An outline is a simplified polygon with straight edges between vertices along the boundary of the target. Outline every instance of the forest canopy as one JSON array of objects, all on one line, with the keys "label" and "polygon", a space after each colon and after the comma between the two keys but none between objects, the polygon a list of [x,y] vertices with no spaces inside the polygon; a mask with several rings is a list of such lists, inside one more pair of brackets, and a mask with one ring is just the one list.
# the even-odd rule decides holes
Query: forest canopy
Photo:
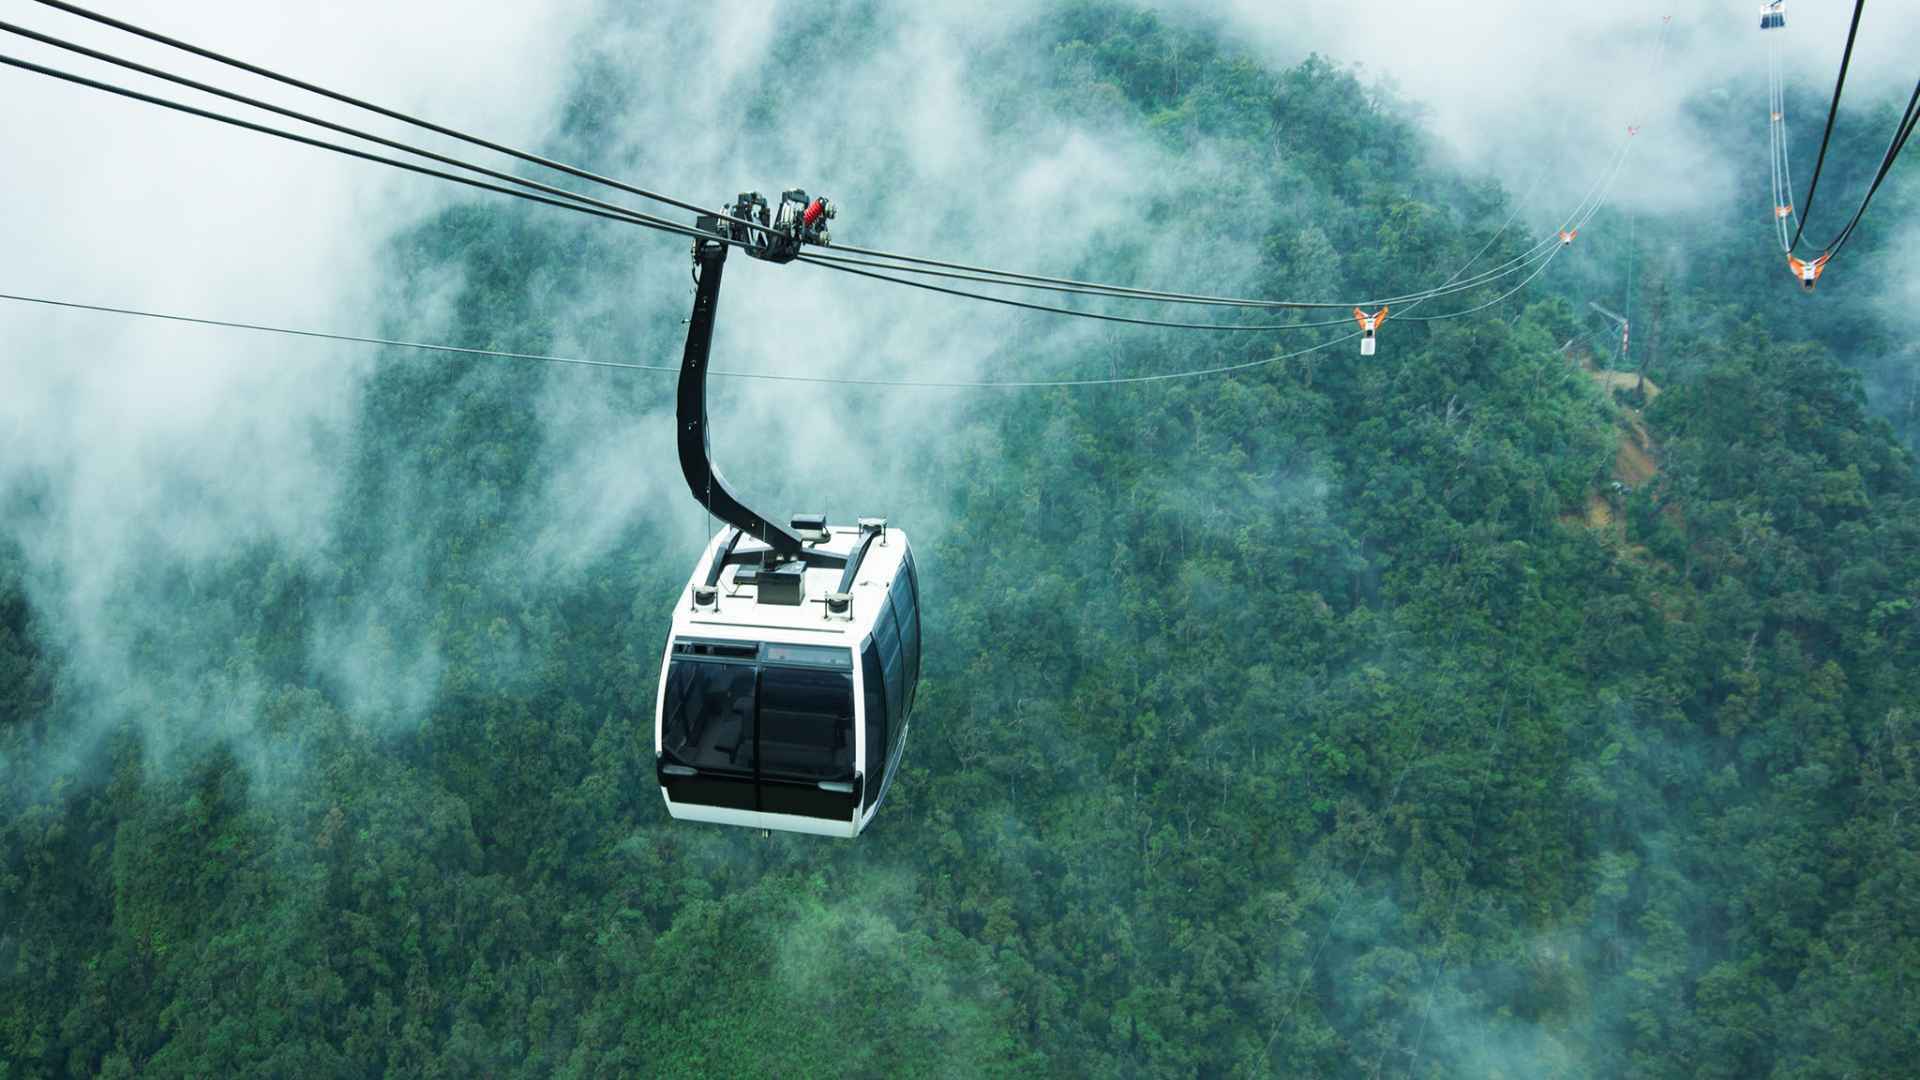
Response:
[{"label": "forest canopy", "polygon": [[[1804,304],[1747,216],[1640,221],[1641,263],[1631,359],[1588,305],[1615,302],[1630,246],[1623,211],[1605,210],[1566,261],[1523,293],[1451,321],[1388,323],[1366,363],[1351,345],[1207,379],[908,399],[866,389],[834,400],[840,418],[907,410],[939,436],[903,442],[876,485],[914,537],[924,589],[924,675],[903,771],[875,825],[853,843],[669,822],[654,779],[652,711],[669,607],[689,571],[691,520],[635,511],[550,560],[547,516],[570,424],[666,425],[672,380],[380,355],[355,396],[323,542],[243,536],[194,561],[152,560],[109,583],[87,635],[48,600],[67,587],[23,538],[63,508],[57,475],[0,485],[0,1077],[282,1075],[1898,1076],[1920,1057],[1920,481],[1900,326],[1842,294]],[[1136,212],[1166,232],[1107,231],[1072,271],[1122,281],[1166,265],[1155,236],[1199,237],[1226,290],[1261,296],[1389,295],[1519,255],[1539,238],[1507,220],[1515,197],[1436,151],[1412,103],[1331,56],[1275,68],[1213,25],[1106,2],[1072,2],[977,50],[955,78],[999,139],[1109,128],[1193,170],[1151,189]],[[452,340],[540,353],[588,341],[648,361],[677,354],[679,295],[648,316],[562,307],[564,298],[622,290],[637,249],[685,285],[685,249],[477,196],[418,220],[381,249],[389,326],[438,304]],[[1321,338],[1132,330],[991,349],[988,375],[1177,371],[1270,358]],[[640,173],[658,150],[621,134],[649,86],[617,25],[582,62],[548,148],[610,174]],[[837,95],[826,53],[882,48],[891,28],[870,4],[809,6],[809,31],[776,34],[770,65],[727,90],[749,119]],[[885,193],[909,145],[836,131],[816,161],[859,160],[871,213],[928,216]],[[686,503],[668,461],[623,459],[607,487]],[[1875,213],[1912,214],[1915,182],[1896,174]],[[1834,156],[1870,158],[1881,131],[1843,129]],[[1745,128],[1728,124],[1727,154],[1759,159]],[[756,473],[763,491],[805,502],[794,481]],[[745,391],[723,390],[714,412],[759,408]],[[117,664],[103,673],[89,635],[111,640]],[[1174,199],[1225,183],[1242,197]]]}]

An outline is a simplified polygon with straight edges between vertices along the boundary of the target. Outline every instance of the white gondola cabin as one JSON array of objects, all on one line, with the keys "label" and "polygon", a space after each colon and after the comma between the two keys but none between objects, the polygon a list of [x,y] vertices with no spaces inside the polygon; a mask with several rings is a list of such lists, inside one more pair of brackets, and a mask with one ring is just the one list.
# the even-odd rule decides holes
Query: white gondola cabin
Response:
[{"label": "white gondola cabin", "polygon": [[811,552],[845,558],[851,570],[789,562],[769,573],[762,563],[769,550],[726,528],[713,540],[680,598],[661,670],[655,729],[657,773],[668,814],[677,819],[841,837],[855,837],[873,820],[898,769],[917,690],[921,647],[918,582],[907,537],[879,522],[863,521],[860,528],[799,529]]}]

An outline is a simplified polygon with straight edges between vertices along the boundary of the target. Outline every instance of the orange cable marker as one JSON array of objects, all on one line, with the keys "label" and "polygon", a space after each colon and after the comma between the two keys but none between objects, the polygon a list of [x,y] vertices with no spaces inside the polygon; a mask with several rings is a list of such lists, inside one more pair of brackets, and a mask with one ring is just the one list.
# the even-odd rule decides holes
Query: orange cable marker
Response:
[{"label": "orange cable marker", "polygon": [[1816,283],[1824,271],[1824,268],[1830,257],[1830,253],[1824,253],[1813,260],[1803,260],[1789,254],[1787,258],[1791,269],[1799,280],[1804,291],[1812,293]]},{"label": "orange cable marker", "polygon": [[1371,316],[1358,307],[1353,309],[1353,314],[1362,331],[1361,346],[1361,356],[1371,356],[1375,354],[1376,342],[1376,330],[1388,315],[1389,307],[1385,306]]}]

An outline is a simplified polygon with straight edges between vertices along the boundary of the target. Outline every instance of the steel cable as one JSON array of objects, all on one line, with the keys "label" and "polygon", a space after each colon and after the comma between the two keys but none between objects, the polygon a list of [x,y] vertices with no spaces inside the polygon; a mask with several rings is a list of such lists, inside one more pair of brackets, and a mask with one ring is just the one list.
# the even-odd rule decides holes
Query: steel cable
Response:
[{"label": "steel cable", "polygon": [[[509,196],[688,237],[702,237],[740,247],[740,242],[672,221],[426,151],[396,145],[420,155],[535,189],[522,191],[258,123],[1,54],[0,63],[98,91],[403,170]],[[1031,303],[924,284],[846,267],[831,265],[831,269],[961,297],[1037,311],[1127,324],[1170,328],[1246,332],[1296,329],[1298,324],[1221,324],[1178,322],[1105,314]],[[348,128],[261,103],[263,107],[362,137],[388,142]],[[188,80],[171,77],[184,84],[219,93]],[[1339,325],[1345,319],[1316,325]],[[0,29],[16,30],[9,24],[0,24]]]},{"label": "steel cable", "polygon": [[[664,218],[426,150],[106,54],[21,27],[0,22],[0,29],[158,78],[542,193],[515,190],[225,115],[11,57],[0,56],[1,63],[101,91],[318,148],[489,191],[685,236],[732,241]],[[340,101],[583,178],[703,213],[700,207],[459,132],[178,41],[57,0],[39,2]],[[946,288],[853,268],[878,267],[905,273],[931,273],[916,268],[809,254],[802,257],[830,269],[960,297],[1031,310],[1133,324],[1183,329],[1280,331],[1344,325],[1345,319],[1308,323],[1241,325],[1150,320],[1036,304]],[[991,284],[1050,281],[1063,291],[1120,298],[1230,306],[1330,308],[1347,304],[1307,304],[1160,292],[1002,272],[857,248],[832,249],[929,266],[947,266],[991,276],[938,275]],[[1503,234],[1519,210],[1518,205],[1492,237],[1440,287],[1369,303],[1423,303],[1433,298],[1478,288],[1522,269],[1533,268],[1520,285],[1487,302],[1461,311],[1432,316],[1397,315],[1412,321],[1437,321],[1481,311],[1513,295],[1537,277],[1557,252],[1550,238],[1505,263],[1461,281],[1463,273]],[[1356,332],[1287,354],[1241,364],[1184,372],[1110,379],[949,382],[840,379],[727,372],[735,377],[861,385],[948,388],[1102,385],[1199,376],[1255,367],[1311,352],[1357,336]],[[513,353],[298,330],[6,295],[6,299],[213,325],[435,351],[645,370],[676,370],[657,366]],[[1603,203],[1631,147],[1630,139],[1567,220],[1576,227],[1590,219]]]},{"label": "steel cable", "polygon": [[[714,214],[714,210],[433,122],[199,46],[62,0],[36,0],[45,6],[320,96],[572,176],[695,213]],[[1355,306],[1371,307],[1421,296],[1425,293],[1356,302],[1304,302],[1216,296],[1141,289],[1075,280],[1009,272],[858,247],[842,247],[845,254],[886,259],[954,271],[992,275],[1010,286],[1032,288],[1071,286],[1077,291],[1090,290],[1120,298],[1184,302],[1203,301],[1225,306],[1322,310],[1340,310]],[[757,227],[754,223],[721,212],[716,215],[731,223]]]},{"label": "steel cable", "polygon": [[1799,222],[1788,248],[1789,252],[1797,248],[1805,226],[1811,214],[1814,199],[1838,110],[1865,1],[1856,0],[1847,40],[1837,77],[1819,153],[1810,183],[1808,195],[1799,208]]},{"label": "steel cable", "polygon": [[[550,197],[442,171],[209,110],[6,55],[0,54],[1,64],[114,95],[344,155],[472,187],[618,221],[638,224],[688,237],[706,237],[730,243],[734,241],[662,218],[656,218],[623,208],[602,209],[574,193],[561,191],[565,198]],[[461,164],[481,172],[481,167]],[[425,156],[429,152],[412,150]]]},{"label": "steel cable", "polygon": [[[521,191],[232,116],[1,54],[0,63],[83,87],[340,154],[500,194],[689,237],[704,237],[738,245],[736,241],[645,213],[379,137],[364,132],[105,55],[2,22],[0,28],[197,89],[308,122],[532,189]],[[1114,315],[1032,303],[938,286],[821,261],[829,269],[934,292],[1023,309],[1142,326],[1234,332],[1268,332],[1343,324],[1346,320],[1305,324],[1227,324],[1183,322]],[[1441,295],[1443,290],[1430,290],[1411,298]],[[1445,291],[1458,292],[1481,283],[1470,283]],[[1543,241],[1536,252],[1551,241]]]},{"label": "steel cable", "polygon": [[1849,240],[1875,194],[1889,173],[1920,118],[1920,82],[1916,82],[1916,86],[1881,164],[1861,203],[1848,223],[1825,249],[1829,258],[1838,253]]}]

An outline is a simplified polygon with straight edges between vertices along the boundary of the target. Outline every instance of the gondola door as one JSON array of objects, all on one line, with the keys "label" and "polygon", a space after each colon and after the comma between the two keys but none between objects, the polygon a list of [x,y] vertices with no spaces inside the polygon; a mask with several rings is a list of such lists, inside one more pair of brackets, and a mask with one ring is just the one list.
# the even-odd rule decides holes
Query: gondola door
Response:
[{"label": "gondola door", "polygon": [[[804,645],[676,641],[663,675],[661,749],[656,776],[672,805],[801,817],[853,826],[863,794],[857,771],[853,664],[849,649]],[[780,823],[725,819],[732,823],[778,827]]]},{"label": "gondola door", "polygon": [[860,800],[857,788],[854,689],[851,653],[846,648],[768,645],[761,673],[758,696],[757,755],[761,811],[852,823]]}]

